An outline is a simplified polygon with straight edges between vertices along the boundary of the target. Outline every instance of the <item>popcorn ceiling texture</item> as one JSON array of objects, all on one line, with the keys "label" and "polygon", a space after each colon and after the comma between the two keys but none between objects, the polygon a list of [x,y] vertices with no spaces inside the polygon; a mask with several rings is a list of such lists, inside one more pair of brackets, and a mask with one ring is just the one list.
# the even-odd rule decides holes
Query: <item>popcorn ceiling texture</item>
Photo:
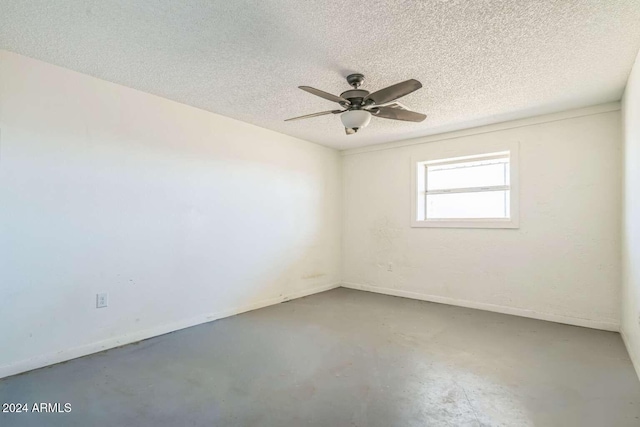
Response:
[{"label": "popcorn ceiling texture", "polygon": [[[640,43],[640,0],[479,0],[367,1],[223,0],[132,2],[128,0],[82,1],[78,0],[38,1],[3,0],[0,4],[0,48],[11,51],[297,137],[341,149],[381,143],[605,102],[619,100]],[[425,87],[401,100],[407,107],[429,115],[423,123],[407,123],[374,118],[368,128],[353,136],[346,137],[337,115],[284,123],[285,118],[336,108],[335,104],[296,89],[300,85],[309,85],[336,94],[349,88],[343,77],[352,72],[363,72],[367,79],[363,88],[372,91],[409,78],[419,79]]]}]

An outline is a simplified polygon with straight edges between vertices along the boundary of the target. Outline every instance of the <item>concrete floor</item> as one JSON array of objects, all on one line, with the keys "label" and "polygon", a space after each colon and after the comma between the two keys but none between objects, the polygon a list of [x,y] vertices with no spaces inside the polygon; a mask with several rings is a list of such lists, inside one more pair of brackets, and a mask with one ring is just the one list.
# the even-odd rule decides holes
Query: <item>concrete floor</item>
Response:
[{"label": "concrete floor", "polygon": [[345,289],[338,289],[195,327],[10,378],[0,381],[0,402],[71,402],[73,412],[66,414],[0,414],[1,426],[336,426],[640,426],[640,386],[619,334]]}]

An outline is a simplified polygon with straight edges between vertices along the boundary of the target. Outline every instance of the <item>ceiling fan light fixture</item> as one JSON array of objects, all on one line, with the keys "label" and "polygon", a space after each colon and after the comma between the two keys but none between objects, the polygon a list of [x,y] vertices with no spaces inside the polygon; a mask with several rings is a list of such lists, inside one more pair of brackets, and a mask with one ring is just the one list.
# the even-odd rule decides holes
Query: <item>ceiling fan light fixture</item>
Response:
[{"label": "ceiling fan light fixture", "polygon": [[412,122],[421,122],[425,120],[427,115],[411,111],[405,108],[399,108],[399,104],[388,104],[419,89],[423,86],[418,80],[410,79],[387,87],[371,93],[367,90],[359,89],[364,79],[363,74],[352,74],[347,77],[347,82],[354,88],[344,92],[338,96],[307,86],[299,86],[300,89],[319,97],[339,104],[343,110],[330,110],[291,118],[284,121],[291,121],[339,113],[347,135],[355,134],[358,130],[367,126],[371,119],[372,115],[379,118]]},{"label": "ceiling fan light fixture", "polygon": [[341,120],[345,128],[352,129],[358,129],[366,127],[369,123],[371,119],[371,113],[365,110],[350,110],[341,114]]}]

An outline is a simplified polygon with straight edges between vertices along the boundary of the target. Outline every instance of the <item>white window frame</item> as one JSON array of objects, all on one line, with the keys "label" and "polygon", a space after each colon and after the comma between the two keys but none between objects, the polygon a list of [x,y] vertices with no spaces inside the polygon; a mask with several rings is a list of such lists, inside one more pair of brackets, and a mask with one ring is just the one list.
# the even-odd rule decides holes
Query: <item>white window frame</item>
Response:
[{"label": "white window frame", "polygon": [[[519,195],[518,166],[519,148],[517,142],[483,149],[479,148],[472,151],[458,151],[449,155],[412,157],[412,214],[411,223],[412,227],[468,228],[519,228]],[[502,157],[506,152],[509,156],[510,186],[478,187],[463,189],[436,191],[430,191],[429,194],[443,193],[496,191],[509,189],[510,207],[510,218],[476,218],[454,219],[426,219],[426,165],[454,163],[469,161],[476,159],[487,159],[493,157]]]}]

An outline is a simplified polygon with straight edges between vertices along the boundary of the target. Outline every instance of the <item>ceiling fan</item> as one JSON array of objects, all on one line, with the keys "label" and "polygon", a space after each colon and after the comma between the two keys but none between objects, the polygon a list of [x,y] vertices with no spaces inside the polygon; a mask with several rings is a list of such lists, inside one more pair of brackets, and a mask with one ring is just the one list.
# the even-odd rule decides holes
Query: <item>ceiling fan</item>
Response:
[{"label": "ceiling fan", "polygon": [[427,116],[423,114],[391,106],[387,104],[413,92],[421,88],[422,84],[414,79],[407,80],[382,89],[372,93],[359,88],[365,79],[363,74],[350,74],[346,79],[353,88],[342,93],[338,96],[307,86],[298,86],[302,90],[331,101],[338,103],[343,109],[320,112],[288,119],[284,121],[291,121],[331,114],[341,114],[341,119],[347,135],[355,134],[360,129],[368,125],[372,116],[396,120],[419,122],[423,121]]}]

